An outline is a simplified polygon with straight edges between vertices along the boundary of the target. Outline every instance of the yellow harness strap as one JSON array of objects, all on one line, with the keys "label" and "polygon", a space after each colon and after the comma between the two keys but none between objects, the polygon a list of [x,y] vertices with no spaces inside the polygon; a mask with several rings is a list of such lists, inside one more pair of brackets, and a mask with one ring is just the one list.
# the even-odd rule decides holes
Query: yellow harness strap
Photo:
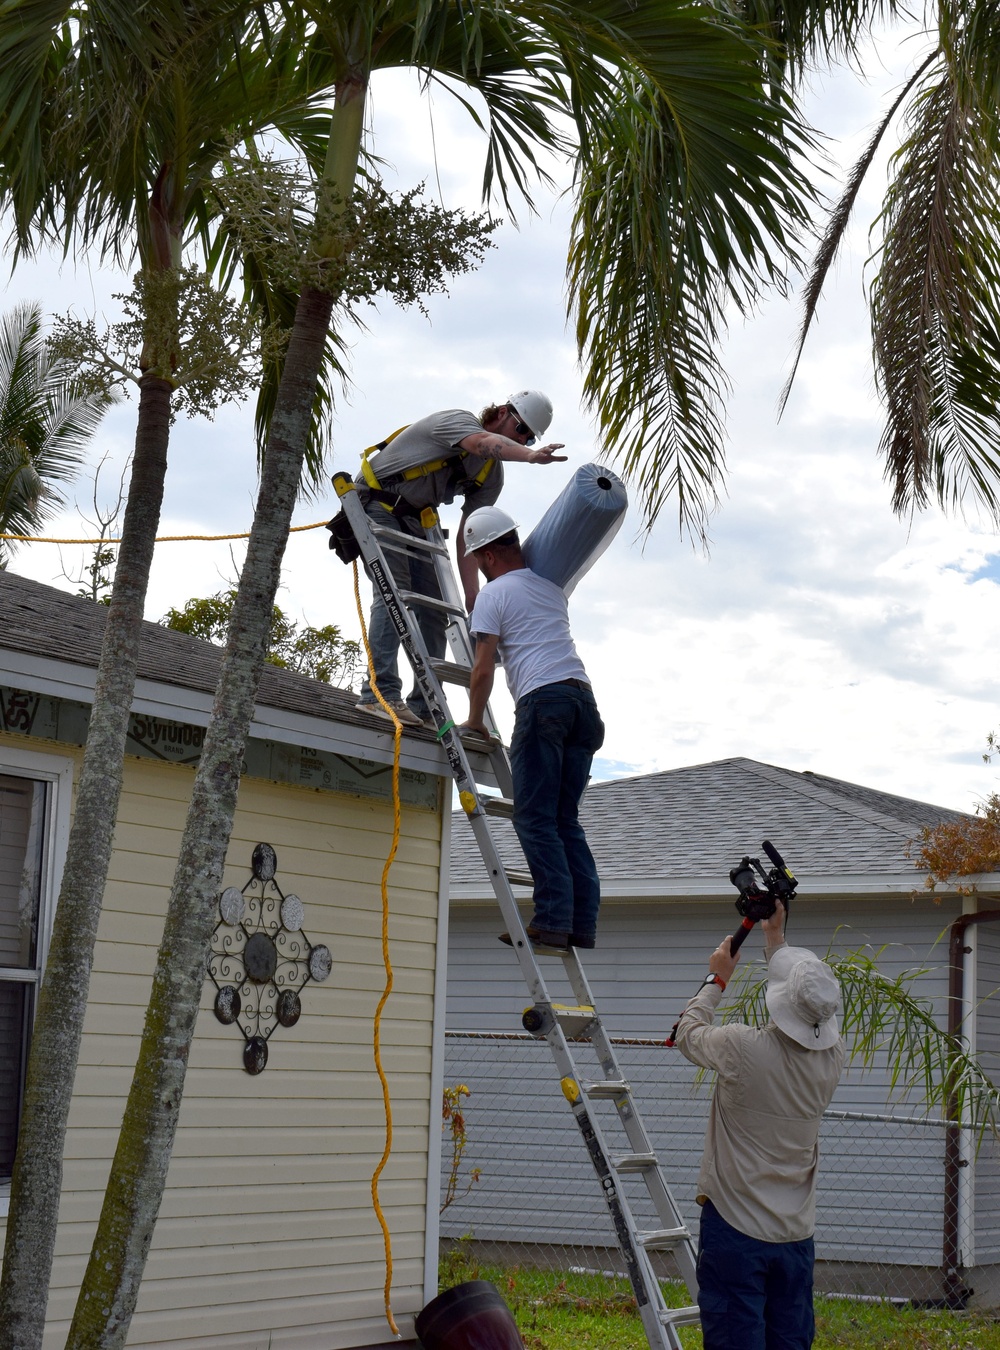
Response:
[{"label": "yellow harness strap", "polygon": [[[403,431],[407,429],[408,424],[399,428],[385,439],[363,451],[361,463],[362,476],[369,487],[378,491],[383,490],[381,485],[370,462],[370,456],[383,450]],[[406,481],[410,481],[433,474],[448,464],[456,456],[446,456],[401,471],[400,477]],[[486,460],[482,468],[471,481],[477,487],[483,484],[495,466],[496,460],[491,458]],[[383,508],[391,513],[392,507],[383,502]],[[460,452],[460,457],[464,457],[465,452]]]},{"label": "yellow harness strap", "polygon": [[386,438],[378,443],[363,450],[361,466],[363,476],[368,486],[376,490],[381,490],[381,486],[369,461],[369,456],[386,448],[402,431],[406,430],[409,424],[405,424],[392,433]]}]

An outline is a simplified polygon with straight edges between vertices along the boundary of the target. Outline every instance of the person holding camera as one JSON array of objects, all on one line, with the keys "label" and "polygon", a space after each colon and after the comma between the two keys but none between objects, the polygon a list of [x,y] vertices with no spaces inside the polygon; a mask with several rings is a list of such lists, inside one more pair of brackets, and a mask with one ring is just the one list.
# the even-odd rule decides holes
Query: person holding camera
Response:
[{"label": "person holding camera", "polygon": [[762,1029],[741,1023],[713,1026],[714,1014],[739,959],[728,936],[709,957],[709,975],[683,1012],[675,1034],[677,1046],[689,1061],[717,1073],[696,1199],[702,1206],[698,1255],[699,1304],[705,1350],[810,1350],[815,1330],[812,1295],[819,1124],[840,1078],[847,1053],[836,1022],[841,990],[833,970],[810,951],[786,945],[784,938],[785,907],[779,899],[772,917],[761,920],[768,970],[766,997],[769,1019]]}]

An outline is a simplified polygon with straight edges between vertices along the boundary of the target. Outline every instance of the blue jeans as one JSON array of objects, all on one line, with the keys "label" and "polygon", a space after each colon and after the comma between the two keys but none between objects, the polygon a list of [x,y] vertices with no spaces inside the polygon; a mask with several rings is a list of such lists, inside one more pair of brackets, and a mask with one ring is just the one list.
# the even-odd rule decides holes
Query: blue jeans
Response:
[{"label": "blue jeans", "polygon": [[771,1244],[745,1235],[728,1224],[708,1200],[702,1207],[697,1267],[704,1350],[810,1350],[814,1336],[813,1287],[814,1239]]},{"label": "blue jeans", "polygon": [[594,937],[600,900],[600,886],[596,866],[578,817],[578,808],[590,774],[593,756],[603,743],[604,729],[592,691],[559,682],[533,690],[518,701],[510,753],[513,779],[513,823],[534,882],[534,925],[588,939]]},{"label": "blue jeans", "polygon": [[[376,590],[369,620],[369,640],[377,685],[384,698],[391,702],[400,701],[402,694],[402,682],[398,671],[399,636]],[[398,588],[441,599],[440,591],[431,558],[405,554],[392,549],[385,549],[385,558]],[[441,611],[415,606],[417,622],[430,656],[436,659],[445,657],[447,616]],[[374,523],[420,539],[426,539],[426,533],[417,519],[392,516],[379,502],[367,502],[364,508]],[[427,717],[429,713],[422,693],[415,681],[407,702],[418,716]],[[367,675],[361,686],[361,701],[376,703]]]}]

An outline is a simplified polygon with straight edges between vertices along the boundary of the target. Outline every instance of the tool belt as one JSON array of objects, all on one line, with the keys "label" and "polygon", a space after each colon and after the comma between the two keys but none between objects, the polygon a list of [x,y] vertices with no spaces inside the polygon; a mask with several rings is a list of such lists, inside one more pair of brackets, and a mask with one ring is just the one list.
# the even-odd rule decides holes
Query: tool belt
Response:
[{"label": "tool belt", "polygon": [[[377,501],[395,518],[416,521],[425,529],[432,528],[440,520],[433,507],[419,508],[398,494],[379,488],[360,488],[359,495],[366,501]],[[360,547],[342,508],[326,526],[332,535],[328,545],[346,565],[360,557]]]},{"label": "tool belt", "polygon": [[360,547],[342,508],[338,514],[324,527],[331,532],[329,548],[335,552],[342,562],[349,564],[357,559],[361,552]]}]

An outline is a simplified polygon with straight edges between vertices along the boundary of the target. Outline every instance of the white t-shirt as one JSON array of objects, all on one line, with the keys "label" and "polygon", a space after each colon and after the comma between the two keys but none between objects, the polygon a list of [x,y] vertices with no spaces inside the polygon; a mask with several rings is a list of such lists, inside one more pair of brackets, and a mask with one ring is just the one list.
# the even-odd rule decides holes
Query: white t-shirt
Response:
[{"label": "white t-shirt", "polygon": [[511,694],[515,702],[538,687],[572,678],[587,681],[586,671],[576,651],[569,629],[567,597],[558,586],[524,567],[510,572],[487,583],[479,593],[470,618],[470,629],[474,635],[499,636],[499,653]]}]

